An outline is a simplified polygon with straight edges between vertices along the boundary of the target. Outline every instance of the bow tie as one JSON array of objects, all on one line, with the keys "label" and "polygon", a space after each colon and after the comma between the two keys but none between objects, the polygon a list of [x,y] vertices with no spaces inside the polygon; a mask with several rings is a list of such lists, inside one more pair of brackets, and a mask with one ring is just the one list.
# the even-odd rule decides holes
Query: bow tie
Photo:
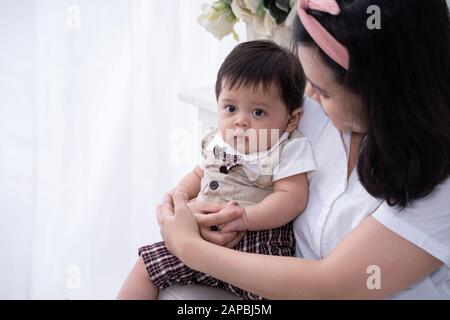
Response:
[{"label": "bow tie", "polygon": [[244,163],[243,158],[243,157],[239,155],[235,155],[226,153],[225,149],[217,145],[213,148],[213,154],[215,159],[221,161],[225,164],[219,168],[220,173],[228,174],[231,169],[236,166]]}]

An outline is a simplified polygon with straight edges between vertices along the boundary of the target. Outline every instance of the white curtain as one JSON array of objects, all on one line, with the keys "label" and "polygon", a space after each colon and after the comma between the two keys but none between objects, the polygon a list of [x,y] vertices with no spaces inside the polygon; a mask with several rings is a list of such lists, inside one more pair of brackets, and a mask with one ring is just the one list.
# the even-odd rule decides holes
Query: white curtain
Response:
[{"label": "white curtain", "polygon": [[137,256],[137,249],[140,245],[160,240],[154,208],[164,195],[196,162],[197,140],[196,108],[177,101],[177,94],[186,89],[213,84],[220,62],[236,43],[229,37],[220,43],[195,22],[205,0],[13,0],[0,0],[0,299],[109,299],[114,297]]}]

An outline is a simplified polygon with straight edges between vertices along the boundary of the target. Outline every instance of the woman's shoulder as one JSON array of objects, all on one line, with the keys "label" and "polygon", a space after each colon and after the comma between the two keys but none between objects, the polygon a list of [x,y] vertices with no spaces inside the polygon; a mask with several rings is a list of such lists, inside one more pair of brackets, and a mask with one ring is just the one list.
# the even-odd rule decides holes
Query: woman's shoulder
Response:
[{"label": "woman's shoulder", "polygon": [[412,204],[405,208],[401,208],[384,203],[374,212],[372,216],[388,228],[423,249],[443,262],[450,267],[450,176],[447,179],[437,186],[430,194],[423,198],[415,200]]},{"label": "woman's shoulder", "polygon": [[395,215],[403,218],[406,220],[420,219],[421,220],[427,220],[427,217],[444,217],[448,219],[448,224],[450,227],[450,177],[447,177],[443,182],[436,186],[430,194],[422,198],[413,201],[410,205],[405,208],[401,208],[385,204],[386,210]]}]

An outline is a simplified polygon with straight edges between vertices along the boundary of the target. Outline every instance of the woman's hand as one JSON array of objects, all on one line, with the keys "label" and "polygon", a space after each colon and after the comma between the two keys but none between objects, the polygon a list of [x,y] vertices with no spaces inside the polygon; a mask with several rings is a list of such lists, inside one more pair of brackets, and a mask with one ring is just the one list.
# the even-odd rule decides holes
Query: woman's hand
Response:
[{"label": "woman's hand", "polygon": [[188,206],[186,202],[186,194],[178,193],[173,196],[166,194],[163,204],[157,206],[157,219],[160,226],[160,231],[166,246],[170,252],[182,260],[183,255],[189,248],[192,243],[196,241],[203,241],[200,235],[200,231],[197,222]]},{"label": "woman's hand", "polygon": [[197,201],[188,203],[188,206],[194,214],[195,218],[196,218],[200,228],[200,232],[203,239],[218,245],[230,248],[234,247],[242,238],[246,232],[228,232],[212,231],[211,228],[235,220],[237,216],[239,218],[241,213],[239,207],[237,207],[237,202],[233,201],[226,203],[216,203],[200,201]]}]

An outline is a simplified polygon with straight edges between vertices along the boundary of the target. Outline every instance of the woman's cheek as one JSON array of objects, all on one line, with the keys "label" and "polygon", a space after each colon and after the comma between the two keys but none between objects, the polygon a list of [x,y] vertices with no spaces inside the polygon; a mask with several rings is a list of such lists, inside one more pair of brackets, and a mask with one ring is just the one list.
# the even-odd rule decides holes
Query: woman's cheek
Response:
[{"label": "woman's cheek", "polygon": [[346,130],[346,126],[345,124],[346,122],[344,118],[345,118],[342,111],[340,112],[338,108],[333,104],[328,102],[323,102],[326,99],[322,99],[321,98],[323,104],[322,105],[324,112],[338,130]]},{"label": "woman's cheek", "polygon": [[327,117],[332,118],[330,115],[330,108],[328,104],[325,100],[325,99],[320,98],[320,103],[324,112],[327,116]]}]

